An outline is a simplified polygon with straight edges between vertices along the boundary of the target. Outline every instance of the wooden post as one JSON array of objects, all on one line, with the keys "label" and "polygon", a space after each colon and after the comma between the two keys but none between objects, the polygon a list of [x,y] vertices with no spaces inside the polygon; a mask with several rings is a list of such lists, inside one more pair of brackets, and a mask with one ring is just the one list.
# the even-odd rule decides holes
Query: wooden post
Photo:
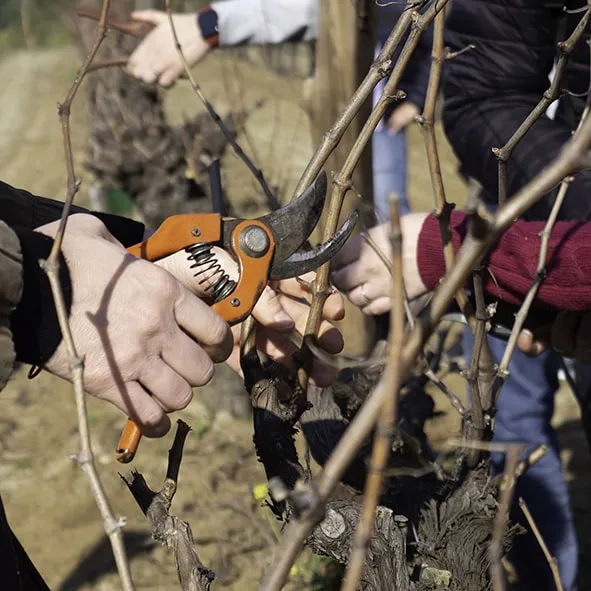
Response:
[{"label": "wooden post", "polygon": [[[319,143],[322,136],[332,126],[373,62],[375,43],[375,28],[373,18],[373,0],[358,0],[347,2],[340,0],[319,0],[319,25],[317,45],[315,76],[307,83],[306,100],[312,124],[312,134],[315,145]],[[356,190],[348,193],[342,213],[343,221],[353,208],[359,208],[367,225],[372,225],[371,207],[373,200],[371,146],[368,146],[353,176],[353,182]],[[367,354],[374,343],[375,324],[373,319],[362,314],[360,310],[347,302],[346,320],[340,327],[344,334],[347,345],[346,350],[348,354]],[[371,101],[369,100],[345,134],[325,166],[326,173],[337,172],[341,168],[363,124],[371,111]],[[363,206],[357,196],[358,192],[362,197]]]}]

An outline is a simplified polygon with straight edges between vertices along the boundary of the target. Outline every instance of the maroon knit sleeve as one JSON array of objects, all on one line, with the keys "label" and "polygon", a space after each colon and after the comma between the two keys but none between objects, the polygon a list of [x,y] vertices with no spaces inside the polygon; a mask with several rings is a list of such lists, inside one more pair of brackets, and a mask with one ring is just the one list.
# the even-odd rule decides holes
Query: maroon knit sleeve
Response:
[{"label": "maroon knit sleeve", "polygon": [[[591,310],[591,223],[573,222],[557,222],[552,230],[546,263],[547,274],[541,285],[534,306],[547,306],[561,310]],[[529,222],[518,219],[490,250],[485,260],[488,271],[484,287],[488,294],[513,304],[519,304],[529,289],[536,273],[541,240],[540,234],[546,222]],[[421,230],[418,243],[418,265],[422,280],[429,290],[434,289],[445,273],[442,243],[437,219],[431,215],[425,221]],[[451,223],[453,244],[457,252],[467,232],[468,217],[461,212],[453,212]]]}]

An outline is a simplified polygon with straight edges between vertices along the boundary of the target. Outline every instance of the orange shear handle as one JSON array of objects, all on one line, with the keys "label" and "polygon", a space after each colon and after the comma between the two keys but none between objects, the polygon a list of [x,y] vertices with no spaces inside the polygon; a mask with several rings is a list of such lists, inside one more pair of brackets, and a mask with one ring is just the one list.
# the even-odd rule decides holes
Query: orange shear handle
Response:
[{"label": "orange shear handle", "polygon": [[[235,227],[232,237],[232,247],[238,260],[239,268],[239,278],[235,289],[226,297],[210,307],[231,325],[241,322],[250,314],[267,283],[268,273],[275,247],[274,237],[266,225],[256,220],[244,220]],[[154,234],[142,242],[129,248],[129,252],[139,258],[156,261],[194,244],[207,242],[214,243],[221,241],[222,217],[217,214],[182,214],[168,217]],[[120,437],[116,450],[117,460],[122,463],[129,463],[134,459],[142,436],[139,427],[132,419],[128,419]],[[254,225],[265,231],[269,240],[269,248],[264,255],[255,257],[248,254],[240,247],[240,236],[243,230]]]}]

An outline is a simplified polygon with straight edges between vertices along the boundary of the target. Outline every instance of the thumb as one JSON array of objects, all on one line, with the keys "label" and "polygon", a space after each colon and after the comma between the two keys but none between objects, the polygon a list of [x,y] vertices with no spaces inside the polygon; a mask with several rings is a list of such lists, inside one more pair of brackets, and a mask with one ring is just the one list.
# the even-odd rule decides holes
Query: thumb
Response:
[{"label": "thumb", "polygon": [[163,22],[168,19],[167,13],[163,11],[150,9],[146,10],[134,11],[131,15],[132,19],[151,23],[157,25]]},{"label": "thumb", "polygon": [[284,332],[289,332],[295,327],[295,323],[293,319],[284,309],[279,300],[278,295],[271,287],[267,286],[264,290],[253,311],[253,315],[257,321],[266,327],[275,329]]}]

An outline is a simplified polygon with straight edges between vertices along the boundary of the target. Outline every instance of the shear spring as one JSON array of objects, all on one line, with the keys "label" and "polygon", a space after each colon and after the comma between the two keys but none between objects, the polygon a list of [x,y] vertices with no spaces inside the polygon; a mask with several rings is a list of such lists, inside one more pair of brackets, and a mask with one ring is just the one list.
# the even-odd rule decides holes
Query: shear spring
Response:
[{"label": "shear spring", "polygon": [[212,243],[201,243],[187,247],[185,251],[189,253],[188,260],[192,262],[191,269],[196,269],[194,276],[200,278],[199,284],[210,283],[205,290],[205,295],[213,300],[214,303],[223,299],[233,291],[236,285],[236,281],[232,280],[220,265],[218,260],[213,252]]}]

